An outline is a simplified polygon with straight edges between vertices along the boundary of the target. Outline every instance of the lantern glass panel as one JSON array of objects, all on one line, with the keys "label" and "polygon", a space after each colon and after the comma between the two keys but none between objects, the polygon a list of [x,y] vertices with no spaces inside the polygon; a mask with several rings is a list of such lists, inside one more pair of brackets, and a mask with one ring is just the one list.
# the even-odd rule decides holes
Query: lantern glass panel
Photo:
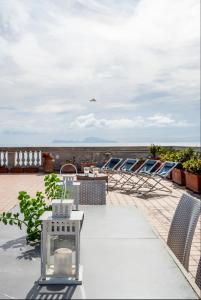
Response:
[{"label": "lantern glass panel", "polygon": [[69,277],[74,277],[76,273],[76,236],[71,234],[67,235],[55,235],[57,234],[51,235],[49,234],[47,237],[47,247],[46,274],[49,276],[64,277],[62,276]]}]

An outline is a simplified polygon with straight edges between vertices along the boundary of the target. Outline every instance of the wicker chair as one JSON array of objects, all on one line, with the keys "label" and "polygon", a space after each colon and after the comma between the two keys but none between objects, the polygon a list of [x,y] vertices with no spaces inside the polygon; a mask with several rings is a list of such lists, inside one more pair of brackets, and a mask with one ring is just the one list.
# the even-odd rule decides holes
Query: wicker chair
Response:
[{"label": "wicker chair", "polygon": [[191,246],[193,237],[198,220],[201,210],[201,201],[187,194],[183,194],[177,207],[171,224],[168,236],[167,243],[168,245],[175,255],[187,270],[189,266],[189,259]]},{"label": "wicker chair", "polygon": [[201,291],[201,256],[200,258],[197,270],[195,282]]}]

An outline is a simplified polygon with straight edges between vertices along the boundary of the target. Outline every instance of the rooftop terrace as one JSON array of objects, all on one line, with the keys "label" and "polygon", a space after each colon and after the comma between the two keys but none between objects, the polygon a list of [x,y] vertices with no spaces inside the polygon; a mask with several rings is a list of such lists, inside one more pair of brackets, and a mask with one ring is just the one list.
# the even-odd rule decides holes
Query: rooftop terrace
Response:
[{"label": "rooftop terrace", "polygon": [[[107,195],[107,207],[122,207],[122,209],[126,207],[133,207],[139,209],[154,229],[157,235],[166,241],[169,228],[174,212],[182,193],[186,191],[185,188],[180,187],[169,181],[165,181],[165,183],[172,191],[172,193],[168,195],[163,193],[158,192],[145,197],[139,197],[135,194],[128,194],[122,191],[109,191]],[[18,202],[17,197],[19,191],[24,190],[31,194],[33,196],[36,191],[43,191],[44,187],[44,173],[39,173],[37,174],[0,174],[0,212],[9,210],[16,206]],[[194,280],[200,256],[201,249],[200,230],[201,230],[200,225],[201,220],[199,220],[194,237],[191,250],[189,271],[192,278]]]}]

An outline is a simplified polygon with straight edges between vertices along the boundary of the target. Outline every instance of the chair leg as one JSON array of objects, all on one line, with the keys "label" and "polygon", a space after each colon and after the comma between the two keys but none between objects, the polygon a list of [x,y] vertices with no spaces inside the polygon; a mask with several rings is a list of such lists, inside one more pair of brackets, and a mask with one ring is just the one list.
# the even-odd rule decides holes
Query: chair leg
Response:
[{"label": "chair leg", "polygon": [[150,182],[145,183],[149,186],[151,187],[146,191],[139,191],[139,193],[144,195],[157,190],[162,191],[168,192],[172,193],[172,190],[168,188],[163,184],[161,183],[162,179],[161,177],[160,179],[156,181],[155,179],[155,184],[151,184]]},{"label": "chair leg", "polygon": [[132,185],[131,183],[131,187],[127,190],[130,191],[132,190],[136,187],[135,191],[139,189],[139,188],[143,186],[144,182],[145,184],[146,182],[149,178],[145,177],[141,175],[140,177],[138,174],[137,178],[139,179],[135,182],[134,181]]},{"label": "chair leg", "polygon": [[131,174],[131,175],[127,177],[127,178],[120,186],[120,188],[123,188],[125,184],[126,185],[129,181],[130,182],[133,184],[134,180],[133,182],[132,177],[136,176],[133,174]]},{"label": "chair leg", "polygon": [[119,188],[122,188],[125,183],[130,179],[131,175],[127,173],[122,173],[118,175],[122,176],[121,177],[120,179],[116,180],[116,183],[112,186],[113,188],[119,186]]}]

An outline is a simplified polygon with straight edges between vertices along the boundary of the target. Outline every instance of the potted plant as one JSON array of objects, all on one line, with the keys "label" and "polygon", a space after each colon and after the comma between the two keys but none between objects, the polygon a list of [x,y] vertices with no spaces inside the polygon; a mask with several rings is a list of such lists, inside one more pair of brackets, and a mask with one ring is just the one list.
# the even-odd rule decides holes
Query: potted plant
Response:
[{"label": "potted plant", "polygon": [[201,158],[197,157],[199,158],[193,158],[183,163],[183,166],[185,170],[186,186],[188,188],[193,191],[197,193],[201,193]]},{"label": "potted plant", "polygon": [[160,159],[160,157],[158,156],[160,152],[161,148],[161,146],[157,145],[151,144],[151,146],[149,146],[149,150],[151,154],[151,158],[156,159]]},{"label": "potted plant", "polygon": [[43,168],[44,172],[48,173],[52,173],[54,170],[54,160],[55,162],[53,155],[51,153],[47,152],[43,152],[42,154],[43,164]]}]

